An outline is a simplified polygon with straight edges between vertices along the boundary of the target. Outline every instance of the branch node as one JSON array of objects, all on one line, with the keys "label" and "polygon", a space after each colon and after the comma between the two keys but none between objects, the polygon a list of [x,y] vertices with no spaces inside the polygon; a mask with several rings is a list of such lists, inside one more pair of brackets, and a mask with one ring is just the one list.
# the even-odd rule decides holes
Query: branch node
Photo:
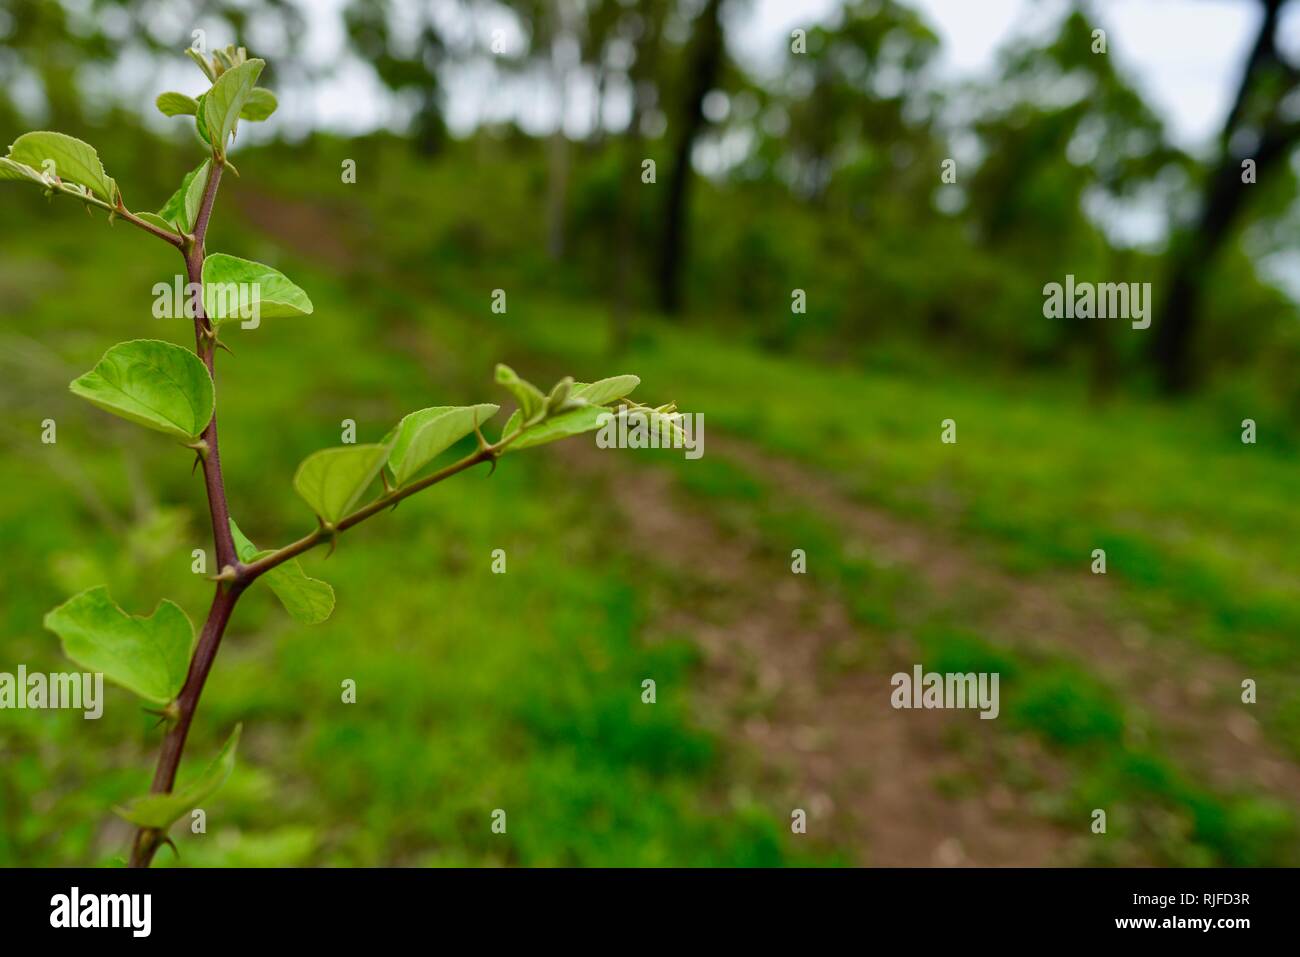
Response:
[{"label": "branch node", "polygon": [[239,570],[232,565],[228,564],[222,568],[220,573],[214,576],[208,576],[210,581],[227,584],[235,582],[239,580]]}]

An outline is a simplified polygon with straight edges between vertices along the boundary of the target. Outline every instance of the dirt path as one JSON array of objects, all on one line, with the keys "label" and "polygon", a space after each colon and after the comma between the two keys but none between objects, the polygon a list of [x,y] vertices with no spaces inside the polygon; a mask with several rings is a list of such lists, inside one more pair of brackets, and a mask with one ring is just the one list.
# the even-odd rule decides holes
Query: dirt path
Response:
[{"label": "dirt path", "polygon": [[[1051,784],[1066,774],[1026,737],[995,734],[971,712],[897,711],[888,706],[889,675],[914,663],[899,635],[880,635],[877,669],[836,674],[826,663],[862,639],[863,630],[812,575],[798,576],[759,553],[758,543],[737,538],[675,492],[671,476],[573,442],[564,444],[565,462],[603,485],[625,522],[630,552],[668,571],[685,590],[662,596],[656,628],[663,634],[691,634],[707,657],[708,678],[699,705],[703,717],[728,737],[749,744],[761,781],[787,805],[808,810],[810,837],[821,831],[831,845],[851,848],[861,862],[881,865],[1070,863],[1082,853],[1079,836],[1046,823],[1026,808],[1033,791],[1013,793],[994,783],[1004,777],[990,762],[1011,762]],[[1185,768],[1224,791],[1254,790],[1300,806],[1300,768],[1265,739],[1252,709],[1239,703],[1240,682],[1251,671],[1175,636],[1153,635],[1139,623],[1114,620],[1116,604],[1105,579],[1086,574],[1013,576],[954,537],[865,505],[825,474],[714,433],[710,435],[710,454],[719,454],[775,485],[781,496],[808,507],[836,525],[849,548],[906,568],[936,594],[959,597],[972,623],[987,639],[1016,648],[1050,650],[1082,661],[1120,695],[1154,719],[1163,744]],[[261,224],[291,245],[341,265],[355,253],[332,241],[313,206],[275,201],[249,207],[270,210]],[[940,781],[985,781],[973,794],[942,796]],[[963,748],[952,747],[953,733],[962,735]]]},{"label": "dirt path", "polygon": [[976,595],[981,619],[974,622],[989,639],[1015,647],[1044,649],[1073,656],[1154,719],[1179,761],[1223,790],[1258,790],[1300,806],[1300,768],[1265,739],[1250,706],[1240,703],[1240,684],[1252,671],[1176,636],[1154,635],[1139,623],[1114,620],[1116,603],[1108,582],[1082,568],[1078,575],[1014,576],[976,553],[973,547],[858,502],[825,475],[789,461],[773,458],[740,441],[711,436],[712,450],[776,484],[780,495],[812,507],[836,525],[853,548],[855,543],[890,562],[905,565],[938,593]]},{"label": "dirt path", "polygon": [[[889,706],[890,674],[911,664],[898,659],[877,670],[835,674],[825,666],[838,645],[859,643],[862,634],[842,605],[806,575],[796,575],[759,556],[751,543],[727,534],[705,514],[683,504],[668,473],[639,464],[635,469],[582,443],[568,443],[562,453],[565,465],[600,485],[621,516],[627,552],[670,574],[674,587],[650,598],[657,635],[690,635],[703,649],[706,674],[697,705],[702,722],[742,745],[764,790],[758,799],[784,816],[797,807],[807,811],[809,837],[850,852],[859,863],[883,866],[1065,864],[1077,859],[1080,840],[1030,812],[1026,795],[994,785],[960,796],[942,794],[940,780],[997,780],[984,762],[1005,759],[991,730],[973,712],[899,711]],[[1052,778],[1060,776],[1051,759],[1023,737],[1013,758]],[[974,748],[955,749],[946,742],[957,724],[976,740]]]}]

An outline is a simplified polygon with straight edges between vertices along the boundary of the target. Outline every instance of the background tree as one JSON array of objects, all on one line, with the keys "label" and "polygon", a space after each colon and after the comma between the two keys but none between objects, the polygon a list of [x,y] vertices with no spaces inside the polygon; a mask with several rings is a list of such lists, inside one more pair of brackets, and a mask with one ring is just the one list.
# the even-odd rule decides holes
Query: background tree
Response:
[{"label": "background tree", "polygon": [[[1170,252],[1162,304],[1154,325],[1151,353],[1162,388],[1169,394],[1189,391],[1199,378],[1192,350],[1205,298],[1205,286],[1215,257],[1232,236],[1247,208],[1251,196],[1278,173],[1300,139],[1300,121],[1288,106],[1300,88],[1300,68],[1287,60],[1278,47],[1278,27],[1289,0],[1256,0],[1262,17],[1228,117],[1219,137],[1219,154],[1212,168],[1206,173],[1198,217],[1175,237]],[[1248,178],[1242,166],[1248,161],[1254,164],[1253,176]]]}]

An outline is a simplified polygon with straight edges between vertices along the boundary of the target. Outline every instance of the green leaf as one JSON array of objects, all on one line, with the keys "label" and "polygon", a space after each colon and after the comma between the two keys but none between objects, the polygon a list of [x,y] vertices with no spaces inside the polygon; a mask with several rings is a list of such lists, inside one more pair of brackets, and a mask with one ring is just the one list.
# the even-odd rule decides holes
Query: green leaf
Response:
[{"label": "green leaf", "polygon": [[302,462],[295,475],[293,482],[295,489],[323,521],[332,525],[348,513],[380,472],[386,461],[390,447],[388,443],[344,446],[317,451]]},{"label": "green leaf", "polygon": [[167,830],[178,820],[191,812],[223,785],[234,769],[237,748],[243,725],[237,725],[218,754],[197,778],[170,793],[146,795],[132,800],[127,806],[116,808],[116,813],[137,826]]},{"label": "green leaf", "polygon": [[496,368],[496,381],[508,390],[516,399],[525,422],[531,421],[544,410],[546,398],[536,386],[522,379],[510,367],[499,363]]},{"label": "green leaf", "polygon": [[115,181],[107,175],[94,148],[81,140],[58,132],[41,131],[22,134],[10,147],[8,159],[45,173],[45,162],[52,159],[55,173],[62,181],[76,183],[85,187],[93,194],[111,205],[116,205],[118,193]]},{"label": "green leaf", "polygon": [[106,586],[101,585],[75,596],[45,615],[44,626],[59,636],[66,655],[80,666],[96,672],[151,702],[165,705],[177,697],[186,679],[194,636],[192,625],[182,609],[168,600],[161,601],[150,617],[130,616],[113,602]]},{"label": "green leaf", "polygon": [[0,157],[0,180],[6,180],[31,181],[48,188],[52,184],[45,179],[41,172],[25,164],[17,162],[7,157]]},{"label": "green leaf", "polygon": [[266,62],[260,59],[252,59],[224,72],[203,97],[203,116],[212,144],[220,153],[224,154],[229,138],[235,129],[240,112],[248,101]]},{"label": "green leaf", "polygon": [[216,77],[209,62],[201,52],[191,47],[186,49],[186,53],[199,67],[210,82],[215,82]]},{"label": "green leaf", "polygon": [[306,315],[313,313],[313,305],[305,292],[277,270],[263,264],[216,252],[206,258],[202,272],[205,311],[209,319],[218,324],[229,319],[243,317],[255,307],[262,319]]},{"label": "green leaf", "polygon": [[239,118],[254,121],[264,121],[272,115],[278,106],[277,98],[270,90],[260,87],[255,87],[252,91],[247,101],[239,113]]},{"label": "green leaf", "polygon": [[175,233],[177,227],[172,223],[157,214],[149,212],[142,212],[134,214],[137,218],[153,226],[171,233]]},{"label": "green leaf", "polygon": [[[308,624],[320,623],[328,619],[335,605],[334,591],[328,583],[306,575],[297,559],[292,559],[277,566],[261,576],[277,597],[287,612],[297,621]],[[259,550],[242,532],[232,518],[230,525],[238,557],[242,562],[250,563],[273,553],[273,550]]]},{"label": "green leaf", "polygon": [[400,486],[417,473],[435,457],[474,431],[476,422],[480,426],[498,412],[500,407],[494,404],[481,404],[467,407],[432,407],[408,414],[399,423],[395,431],[393,446],[388,458],[388,464],[396,484]]},{"label": "green leaf", "polygon": [[195,116],[196,131],[201,141],[206,145],[211,146],[211,136],[208,129],[205,117],[204,104],[207,94],[206,92],[196,99],[197,109]]},{"label": "green leaf", "polygon": [[201,165],[186,174],[178,188],[159,212],[158,215],[186,233],[192,232],[208,179],[211,161],[206,159]]},{"label": "green leaf", "polygon": [[172,117],[180,115],[196,115],[198,107],[197,101],[193,98],[177,92],[164,92],[158,96],[155,102],[157,107],[165,116]]},{"label": "green leaf", "polygon": [[640,383],[639,376],[626,374],[606,378],[590,384],[574,383],[571,398],[583,399],[593,405],[604,405],[612,401],[629,395]]},{"label": "green leaf", "polygon": [[112,346],[92,370],[70,383],[70,391],[113,414],[188,442],[196,440],[212,418],[214,407],[214,391],[211,376],[203,362],[192,351],[170,343],[154,340],[133,340]]},{"label": "green leaf", "polygon": [[[507,446],[505,451],[510,452],[545,444],[598,429],[601,425],[600,416],[614,414],[608,409],[594,405],[586,405],[574,410],[562,413],[530,427],[522,435]],[[508,436],[519,424],[518,413],[514,414],[501,435]]]}]

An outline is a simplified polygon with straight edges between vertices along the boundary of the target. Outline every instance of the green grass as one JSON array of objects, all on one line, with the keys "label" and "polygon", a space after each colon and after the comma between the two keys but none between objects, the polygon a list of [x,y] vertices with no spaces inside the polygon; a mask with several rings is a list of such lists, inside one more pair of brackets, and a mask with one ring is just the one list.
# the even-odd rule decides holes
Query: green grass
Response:
[{"label": "green grass", "polygon": [[[792,846],[782,821],[749,800],[731,799],[719,742],[695,728],[686,710],[696,665],[691,645],[642,646],[640,596],[620,570],[618,545],[605,534],[602,512],[546,458],[521,455],[508,459],[490,479],[481,468],[347,534],[334,556],[313,553],[304,564],[338,590],[337,614],[322,627],[298,626],[258,587],[240,605],[204,694],[180,774],[196,773],[236,722],[246,724],[237,771],[208,807],[206,837],[175,828],[182,864],[769,865],[823,860]],[[12,363],[5,400],[20,427],[0,454],[0,533],[10,557],[0,587],[0,662],[48,671],[65,667],[56,639],[39,625],[44,612],[75,590],[105,581],[123,606],[140,614],[166,595],[201,621],[212,587],[190,571],[191,549],[208,545],[206,507],[187,452],[70,399],[65,383],[117,340],[145,335],[187,342],[185,325],[151,318],[141,298],[175,264],[119,229],[111,233],[65,209],[52,213],[2,278],[16,285],[26,265],[58,263],[48,288],[21,305],[22,327],[51,352],[49,370]],[[487,370],[460,363],[438,371],[393,340],[423,334],[420,316],[405,316],[401,329],[322,268],[279,259],[323,307],[312,321],[267,323],[256,333],[230,336],[237,357],[222,356],[219,367],[222,452],[234,515],[259,545],[282,543],[313,526],[289,483],[297,462],[316,447],[338,444],[342,418],[356,419],[360,441],[375,440],[411,408],[494,396]],[[108,809],[147,788],[160,735],[127,692],[110,688],[104,719],[92,723],[70,712],[7,712],[0,728],[0,863],[50,865],[119,862],[130,832]],[[77,490],[58,481],[65,465],[124,523],[119,535],[103,526]],[[39,423],[48,414],[58,421],[58,445],[39,446]],[[659,684],[658,703],[641,703],[641,680],[651,674]],[[494,548],[507,551],[507,574],[490,573]],[[99,242],[94,256],[75,255],[77,236]],[[491,833],[491,813],[506,810],[507,834]],[[341,701],[343,680],[356,681],[356,704]]]},{"label": "green grass", "polygon": [[1248,793],[1225,793],[1206,786],[1160,743],[1159,725],[1094,675],[1086,662],[1065,654],[1016,649],[993,632],[985,636],[957,623],[965,614],[952,598],[936,594],[913,573],[883,565],[871,552],[850,552],[841,530],[809,508],[789,501],[766,483],[722,458],[693,462],[669,460],[685,494],[735,532],[758,529],[762,535],[759,549],[777,570],[788,561],[788,546],[797,542],[815,562],[815,579],[845,604],[864,629],[859,649],[835,662],[840,668],[879,666],[887,660],[886,636],[900,629],[910,637],[925,671],[999,674],[1002,715],[990,724],[1002,736],[1028,734],[1042,742],[1067,770],[1070,782],[1044,805],[1043,812],[1067,829],[1080,829],[1096,807],[1107,811],[1108,839],[1086,844],[1088,864],[1132,864],[1135,848],[1157,863],[1182,866],[1258,866],[1295,865],[1300,824],[1294,810],[1277,800]]},{"label": "green grass", "polygon": [[[994,665],[1007,676],[1005,734],[1034,736],[1069,767],[1069,787],[1044,811],[1076,827],[1092,807],[1110,807],[1110,833],[1155,860],[1185,863],[1276,863],[1294,848],[1294,816],[1258,796],[1211,793],[1153,739],[1138,744],[1128,729],[1148,722],[1096,678],[1088,662],[1010,652],[906,573],[847,552],[827,516],[779,507],[766,483],[710,452],[709,434],[727,432],[838,478],[856,496],[967,542],[1015,573],[1087,571],[1092,548],[1106,548],[1117,613],[1237,660],[1262,682],[1267,732],[1300,754],[1300,697],[1294,664],[1300,632],[1300,518],[1293,506],[1296,456],[1279,423],[1260,418],[1260,445],[1239,443],[1239,418],[1208,402],[1165,408],[1121,397],[1096,407],[1072,383],[974,373],[948,358],[892,348],[834,364],[760,350],[747,338],[639,317],[629,353],[609,359],[609,312],[542,257],[541,219],[530,213],[537,184],[503,157],[417,168],[404,151],[349,144],[364,181],[340,186],[335,143],[322,140],[314,162],[282,163],[275,152],[248,152],[222,198],[209,247],[276,264],[312,294],[318,312],[308,320],[267,320],[257,332],[233,331],[218,367],[223,461],[240,527],[263,547],[284,543],[312,526],[289,481],[299,460],[338,440],[342,419],[356,419],[359,441],[376,441],[405,412],[428,405],[500,400],[489,380],[493,361],[585,379],[617,371],[641,374],[645,396],[706,414],[705,457],[676,472],[724,523],[756,529],[775,564],[797,546],[832,559],[828,584],[869,634],[901,628],[934,661]],[[491,479],[474,472],[348,534],[334,557],[309,556],[306,568],[338,589],[336,618],[316,629],[295,625],[258,589],[241,605],[202,702],[181,775],[199,768],[238,720],[246,724],[238,771],[209,807],[206,839],[176,828],[184,864],[762,864],[839,862],[833,850],[793,844],[784,819],[738,786],[726,744],[695,728],[686,703],[700,685],[691,642],[643,645],[646,609],[604,505],[554,457],[511,456]],[[200,620],[211,586],[190,572],[190,549],[207,545],[206,506],[186,452],[74,401],[65,385],[118,340],[144,336],[191,342],[187,327],[148,316],[149,289],[176,272],[175,252],[62,205],[16,204],[0,267],[0,298],[9,316],[0,395],[7,413],[0,437],[0,536],[9,559],[0,583],[0,668],[59,669],[64,662],[40,618],[73,591],[102,582],[135,614],[170,596]],[[0,864],[111,863],[124,852],[129,831],[106,810],[147,787],[159,735],[126,692],[114,690],[99,723],[65,712],[8,712],[0,726]],[[230,203],[238,196],[291,199],[325,217],[296,227],[301,244],[254,233]],[[317,256],[324,222],[355,247],[347,267]],[[39,422],[57,418],[59,445],[38,445]],[[641,705],[640,681],[654,674],[660,703]],[[939,443],[942,419],[957,419],[958,444]],[[495,287],[510,294],[505,317],[487,308]],[[507,550],[508,574],[490,574],[490,552]],[[508,811],[507,835],[490,833],[492,809]],[[882,653],[865,639],[846,669]],[[357,681],[357,704],[339,701],[344,678]]]}]

